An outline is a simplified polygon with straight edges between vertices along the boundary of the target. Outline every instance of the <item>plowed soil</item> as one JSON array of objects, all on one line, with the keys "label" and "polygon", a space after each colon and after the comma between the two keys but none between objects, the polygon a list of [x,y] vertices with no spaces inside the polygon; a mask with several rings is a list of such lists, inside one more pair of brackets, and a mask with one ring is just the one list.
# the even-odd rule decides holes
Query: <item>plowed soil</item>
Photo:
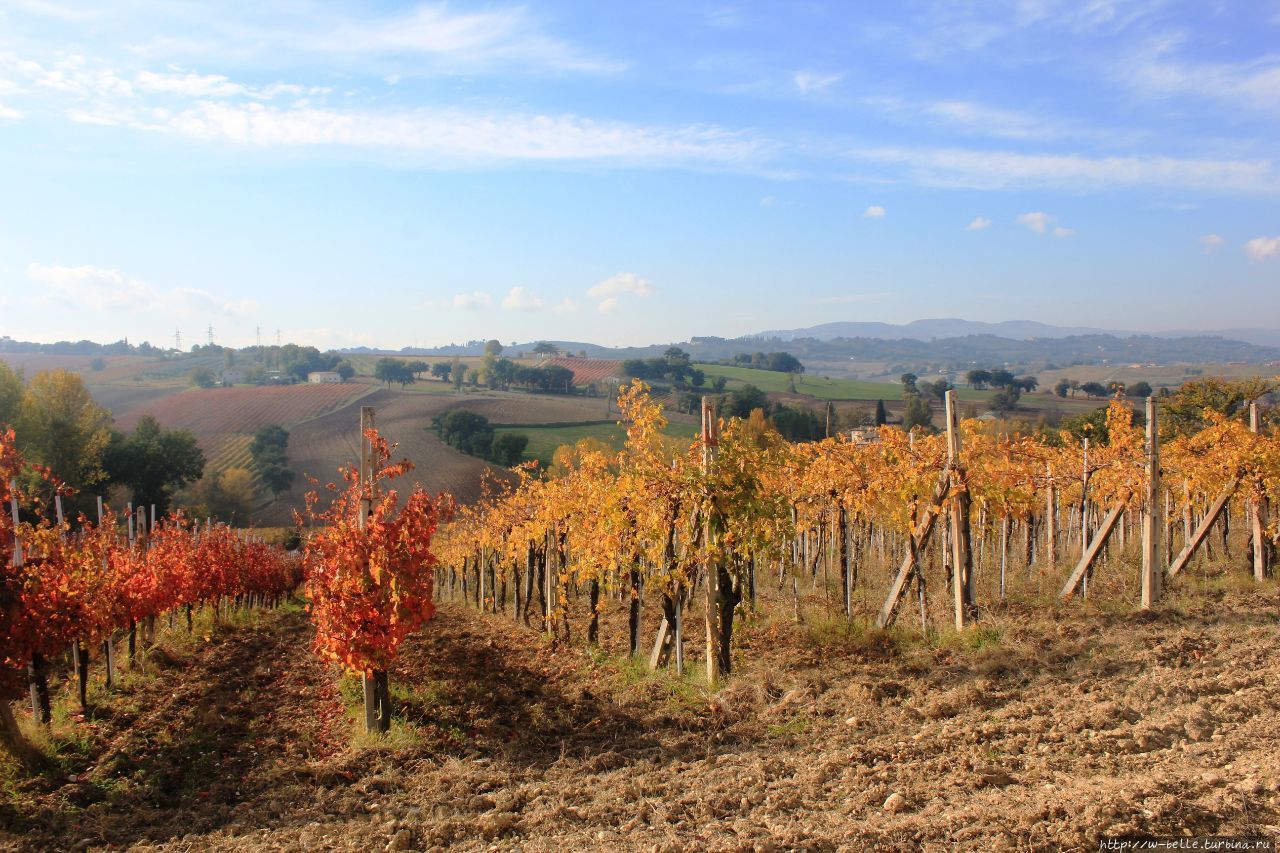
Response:
[{"label": "plowed soil", "polygon": [[[194,649],[158,653],[140,676],[88,728],[86,754],[69,776],[19,783],[0,812],[0,848],[8,849],[343,850],[458,849],[578,850],[1095,849],[1100,836],[1132,833],[1276,836],[1280,822],[1280,672],[1276,584],[1175,600],[1152,614],[1110,614],[1077,606],[1056,610],[1011,608],[958,640],[912,640],[905,628],[889,635],[757,617],[739,629],[739,671],[715,694],[693,677],[656,673],[576,642],[559,646],[511,619],[447,602],[426,629],[409,643],[391,676],[400,718],[390,739],[376,746],[352,737],[352,691],[308,653],[310,629],[298,610],[264,614],[256,624],[223,630]],[[615,646],[620,624],[612,614],[604,631]],[[690,642],[691,670],[700,651]]]}]

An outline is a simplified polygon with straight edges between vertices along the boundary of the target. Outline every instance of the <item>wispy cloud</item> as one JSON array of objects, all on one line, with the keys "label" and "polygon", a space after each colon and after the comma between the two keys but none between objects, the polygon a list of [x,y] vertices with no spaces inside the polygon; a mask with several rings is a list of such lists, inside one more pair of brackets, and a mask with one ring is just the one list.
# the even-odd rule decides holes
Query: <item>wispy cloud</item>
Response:
[{"label": "wispy cloud", "polygon": [[863,211],[862,216],[865,218],[877,219],[886,217],[886,211],[884,207],[879,205],[870,205]]},{"label": "wispy cloud", "polygon": [[808,71],[799,71],[794,74],[792,79],[795,86],[803,95],[817,92],[827,89],[841,81],[844,77],[844,73],[823,73]]},{"label": "wispy cloud", "polygon": [[1161,97],[1187,95],[1269,113],[1280,112],[1280,55],[1273,53],[1240,62],[1205,62],[1182,57],[1177,54],[1187,39],[1181,35],[1166,35],[1149,43],[1115,68],[1112,75],[1117,82],[1149,96]]},{"label": "wispy cloud", "polygon": [[597,310],[603,313],[609,313],[619,307],[620,299],[625,296],[649,297],[655,292],[655,288],[649,281],[629,272],[618,273],[588,289],[587,295],[597,303]]},{"label": "wispy cloud", "polygon": [[96,312],[111,312],[125,309],[145,311],[164,311],[190,315],[237,317],[249,316],[258,309],[254,300],[227,300],[197,289],[180,287],[167,289],[158,288],[138,279],[128,277],[118,270],[87,265],[79,266],[49,265],[31,262],[26,270],[29,278],[43,285],[45,290],[36,299],[47,299],[71,308],[88,308]]},{"label": "wispy cloud", "polygon": [[[479,11],[456,11],[443,3],[422,4],[405,13],[381,18],[330,18],[321,15],[315,26],[303,31],[301,39],[294,35],[293,44],[327,54],[353,54],[414,57],[419,69],[423,60],[441,63],[450,70],[475,72],[499,66],[520,65],[557,71],[611,73],[625,69],[627,63],[593,55],[546,33],[524,7],[493,7]],[[275,37],[287,42],[291,33],[279,32]]]},{"label": "wispy cloud", "polygon": [[1255,261],[1261,261],[1275,255],[1280,252],[1280,236],[1267,236],[1250,239],[1244,246],[1246,254]]},{"label": "wispy cloud", "polygon": [[1074,229],[1054,224],[1057,218],[1042,211],[1035,211],[1022,214],[1017,217],[1016,221],[1030,230],[1039,234],[1050,234],[1055,237],[1064,238],[1072,236],[1076,233]]},{"label": "wispy cloud", "polygon": [[857,149],[847,152],[853,158],[900,169],[900,179],[929,186],[989,189],[1045,188],[1077,191],[1136,186],[1151,186],[1212,191],[1280,192],[1280,171],[1271,159],[1191,159],[1152,155],[1091,157],[1079,154],[1027,154],[1008,151],[956,148],[904,148],[882,147]]},{"label": "wispy cloud", "polygon": [[554,314],[562,315],[576,313],[579,308],[573,299],[567,297],[551,309]]},{"label": "wispy cloud", "polygon": [[990,227],[992,223],[992,220],[981,216],[977,216],[966,225],[967,230],[975,231],[984,230]]},{"label": "wispy cloud", "polygon": [[1205,252],[1212,252],[1222,246],[1225,242],[1224,238],[1215,233],[1210,233],[1199,238],[1199,242],[1205,246]]},{"label": "wispy cloud", "polygon": [[523,311],[535,311],[541,308],[543,304],[541,298],[521,286],[512,287],[504,298],[501,306],[506,310]]},{"label": "wispy cloud", "polygon": [[453,308],[468,309],[473,310],[488,307],[493,304],[493,298],[490,294],[479,291],[474,291],[470,293],[455,294],[448,302]]}]

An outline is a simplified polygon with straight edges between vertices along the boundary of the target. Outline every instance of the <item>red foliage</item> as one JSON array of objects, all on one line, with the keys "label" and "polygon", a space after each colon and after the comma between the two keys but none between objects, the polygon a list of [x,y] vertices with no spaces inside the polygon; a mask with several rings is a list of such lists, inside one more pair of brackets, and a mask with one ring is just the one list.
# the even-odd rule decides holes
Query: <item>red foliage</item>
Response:
[{"label": "red foliage", "polygon": [[[447,497],[434,500],[418,486],[399,509],[397,491],[380,489],[380,485],[410,470],[408,461],[387,465],[391,450],[375,429],[366,434],[374,447],[374,483],[362,486],[357,468],[341,469],[347,487],[328,486],[334,494],[330,507],[320,514],[313,511],[319,495],[312,491],[307,497],[308,519],[325,525],[307,541],[303,561],[309,607],[316,629],[315,650],[319,655],[339,662],[354,671],[387,670],[403,640],[433,616],[432,586],[433,570],[437,560],[429,548],[437,525],[453,508]],[[370,503],[366,525],[360,526],[360,508],[364,499]]]}]

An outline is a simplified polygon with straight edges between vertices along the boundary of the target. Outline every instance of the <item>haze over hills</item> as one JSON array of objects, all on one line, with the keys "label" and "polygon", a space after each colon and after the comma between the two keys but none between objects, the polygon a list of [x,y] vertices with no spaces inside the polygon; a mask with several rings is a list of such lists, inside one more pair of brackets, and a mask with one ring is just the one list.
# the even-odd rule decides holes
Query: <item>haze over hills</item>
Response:
[{"label": "haze over hills", "polygon": [[1280,347],[1280,329],[1240,328],[1221,330],[1192,330],[1146,331],[1110,329],[1095,327],[1058,326],[1029,320],[1017,320],[991,323],[953,318],[920,319],[901,325],[878,322],[836,321],[798,329],[765,331],[756,336],[765,339],[791,340],[799,338],[811,338],[822,341],[844,338],[865,338],[889,340],[912,339],[926,341],[938,338],[952,338],[983,335],[1019,340],[1101,335],[1120,337],[1146,336],[1162,338],[1216,337],[1270,347]]}]

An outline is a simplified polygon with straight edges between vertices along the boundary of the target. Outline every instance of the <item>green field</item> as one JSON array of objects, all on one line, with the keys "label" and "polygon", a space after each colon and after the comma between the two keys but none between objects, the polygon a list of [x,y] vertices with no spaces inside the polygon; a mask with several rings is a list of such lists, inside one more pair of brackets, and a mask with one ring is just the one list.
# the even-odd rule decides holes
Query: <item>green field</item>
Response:
[{"label": "green field", "polygon": [[[897,383],[885,383],[846,379],[836,379],[817,375],[801,374],[795,378],[795,393],[827,400],[891,401],[902,397],[902,386]],[[768,393],[789,393],[791,389],[791,378],[788,374],[751,368],[711,364],[697,364],[708,377],[723,376],[728,380],[727,389],[732,390],[750,383]],[[990,397],[990,392],[958,387],[958,396],[963,401],[984,401]]]},{"label": "green field", "polygon": [[[615,448],[621,448],[626,440],[625,427],[613,422],[597,422],[584,424],[545,426],[526,426],[516,425],[495,427],[495,435],[506,433],[516,433],[528,436],[529,443],[525,451],[525,459],[537,459],[543,466],[548,466],[557,448],[563,445],[572,445],[584,438],[596,438]],[[679,438],[692,440],[699,430],[695,424],[673,423],[668,425],[664,433]]]}]

